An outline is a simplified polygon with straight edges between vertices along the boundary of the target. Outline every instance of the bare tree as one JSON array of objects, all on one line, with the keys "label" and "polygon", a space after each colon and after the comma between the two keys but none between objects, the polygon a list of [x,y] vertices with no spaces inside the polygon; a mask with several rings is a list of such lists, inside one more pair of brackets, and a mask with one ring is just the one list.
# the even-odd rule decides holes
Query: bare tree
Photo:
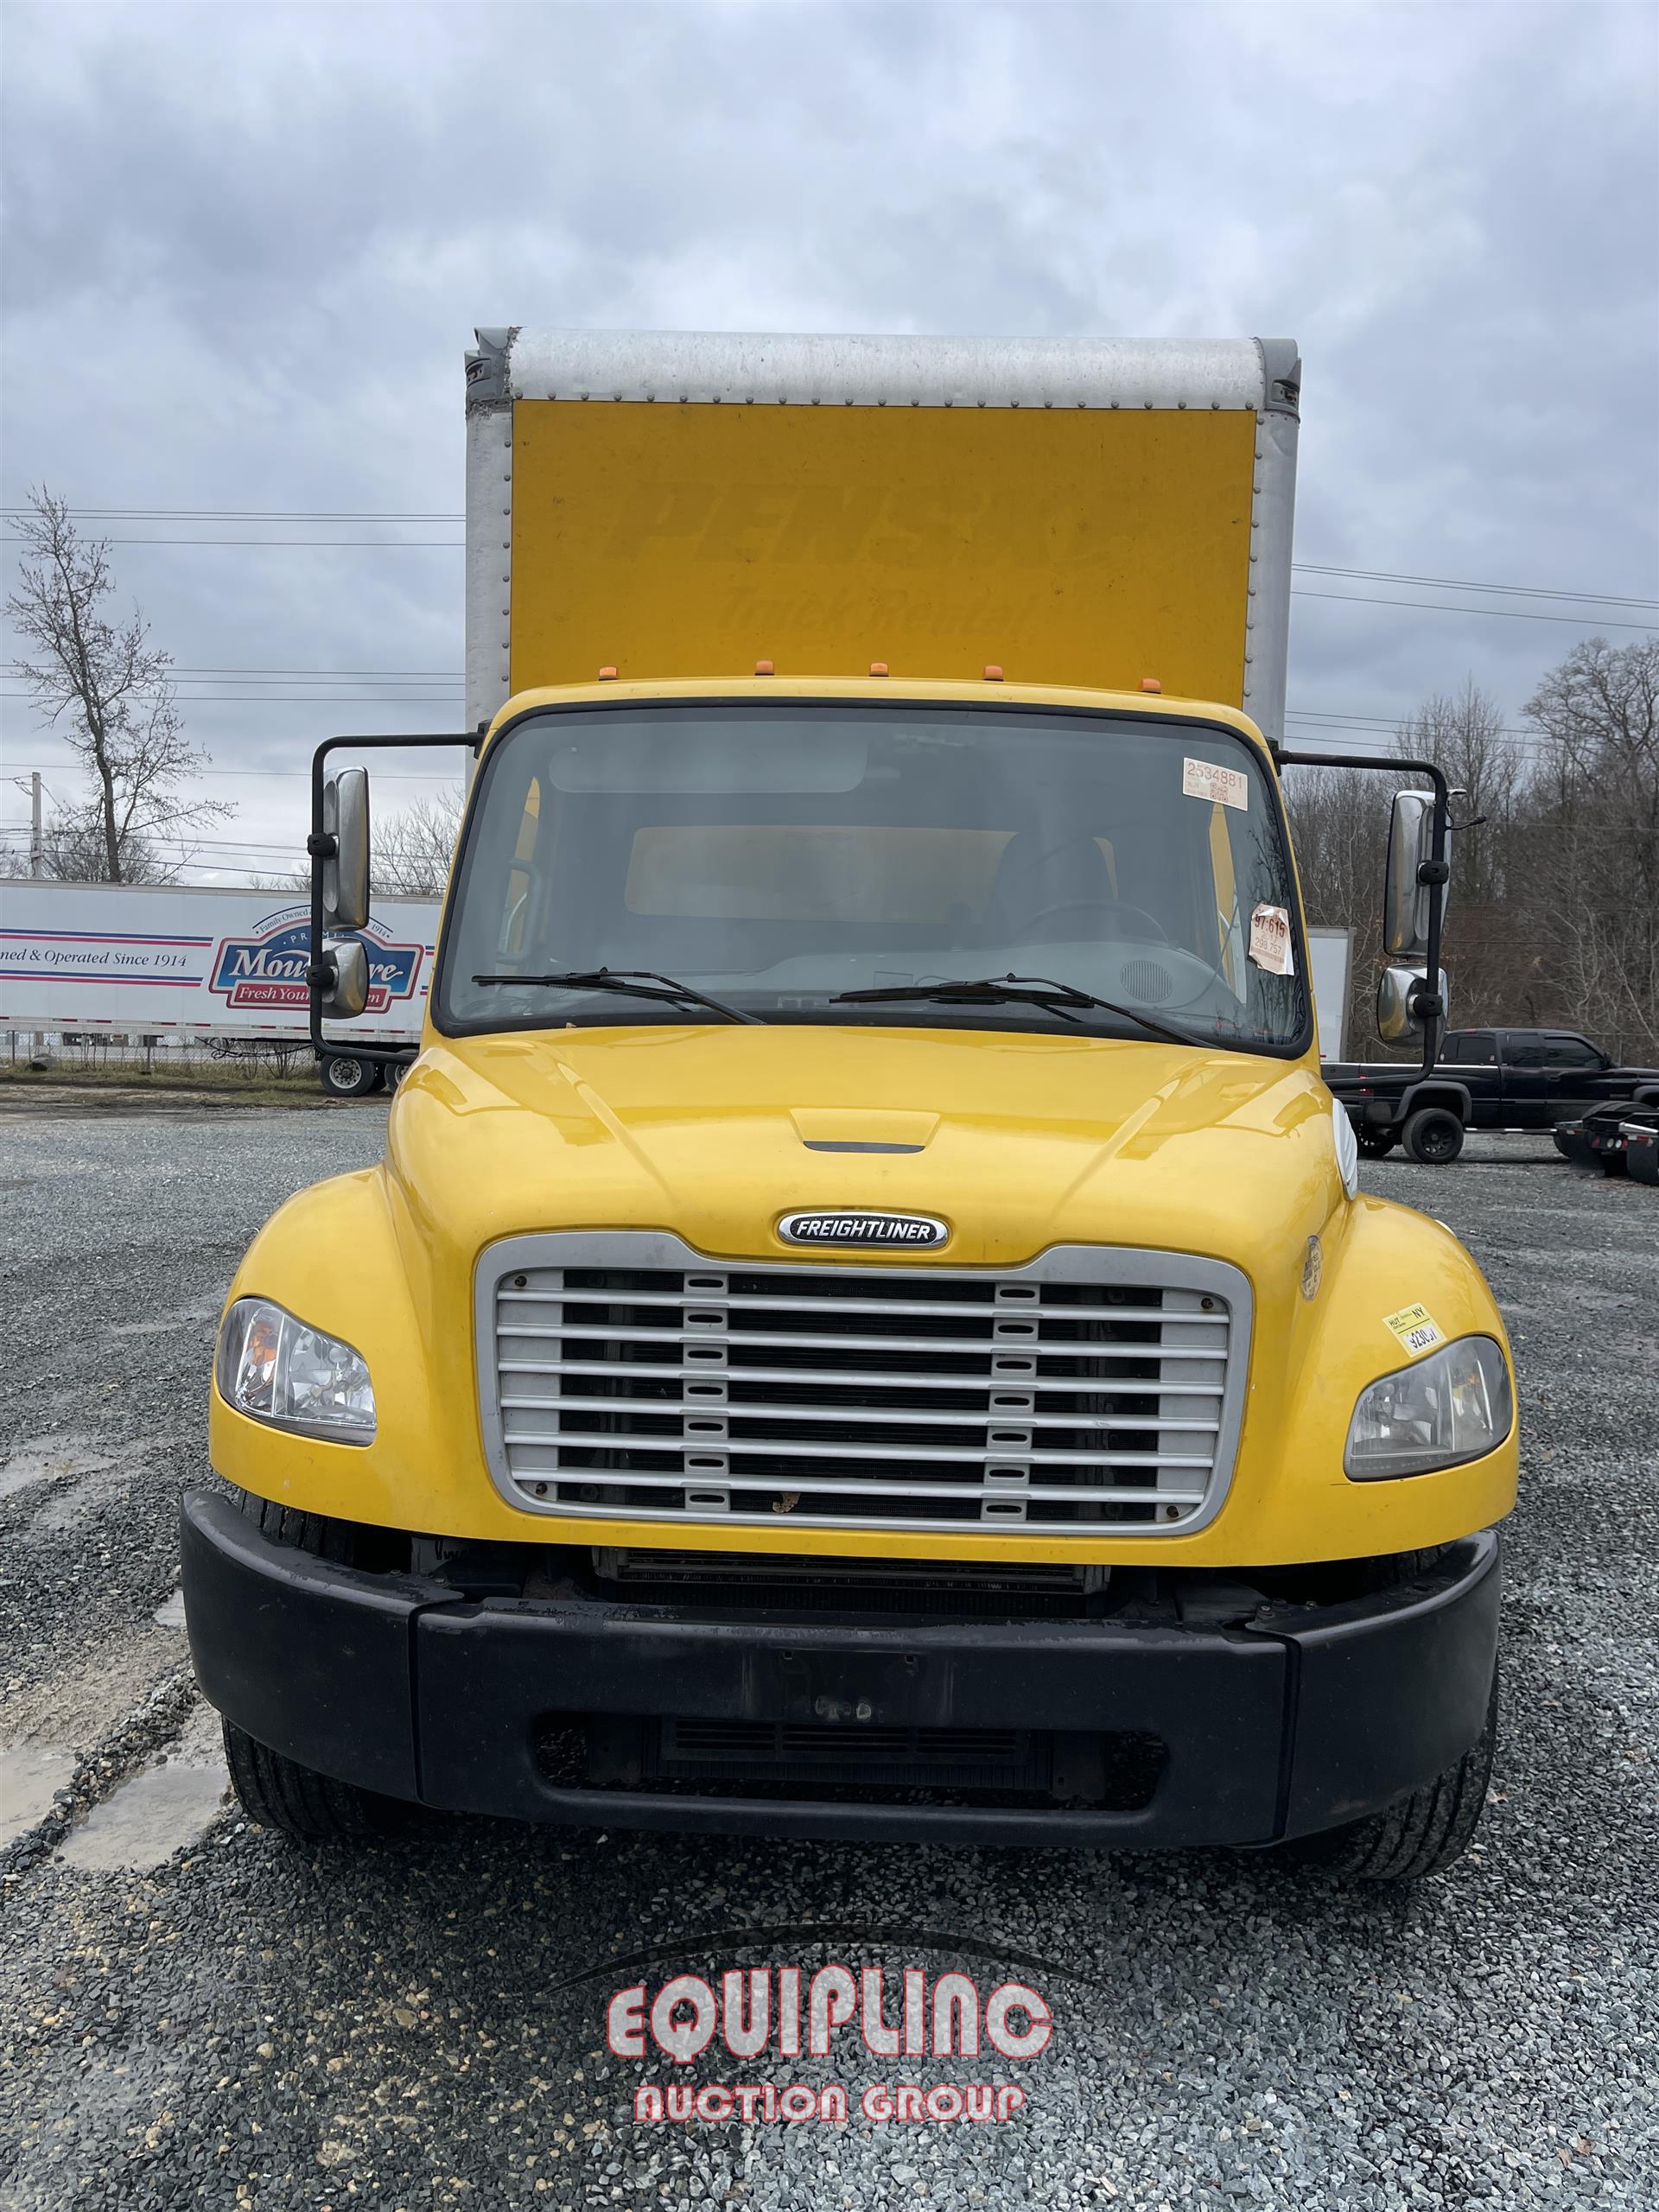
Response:
[{"label": "bare tree", "polygon": [[7,600],[5,611],[29,653],[10,663],[10,672],[27,685],[35,713],[61,734],[82,762],[93,786],[85,809],[71,809],[48,836],[46,862],[54,874],[119,883],[170,880],[191,855],[190,833],[234,811],[226,804],[183,797],[181,787],[208,759],[188,741],[170,680],[171,656],[150,643],[149,626],[137,607],[124,623],[109,609],[115,590],[107,542],[82,540],[66,505],[43,486],[29,493],[29,513],[17,525],[25,550],[18,586]]},{"label": "bare tree", "polygon": [[[1429,697],[1399,728],[1396,752],[1433,760],[1462,791],[1455,804],[1451,910],[1445,953],[1453,1001],[1452,1027],[1560,1027],[1583,1031],[1618,1056],[1659,1065],[1659,640],[1618,647],[1592,638],[1543,677],[1522,712],[1531,730],[1531,750],[1503,728],[1500,711],[1471,681],[1458,693]],[[1357,931],[1355,1017],[1361,1031],[1370,1026],[1363,1003],[1380,956],[1380,895],[1389,778],[1292,770],[1286,787],[1310,920],[1345,925]]]},{"label": "bare tree", "polygon": [[1364,1039],[1371,1030],[1376,976],[1384,962],[1382,953],[1383,868],[1393,780],[1369,770],[1310,768],[1287,771],[1285,794],[1294,839],[1298,867],[1308,919],[1313,925],[1345,927],[1354,933],[1347,1029],[1351,1039]]},{"label": "bare tree", "polygon": [[1651,1062],[1659,1057],[1659,639],[1615,647],[1599,637],[1583,642],[1544,677],[1522,711],[1541,738],[1541,758],[1521,847],[1522,877],[1516,902],[1535,941],[1549,1016],[1589,1029],[1611,1049]]},{"label": "bare tree", "polygon": [[[464,802],[462,789],[459,786],[374,819],[372,860],[372,889],[375,894],[441,899],[447,887]],[[309,867],[302,866],[293,871],[254,879],[256,888],[308,892],[312,880]]]},{"label": "bare tree", "polygon": [[1486,906],[1502,897],[1505,834],[1512,824],[1517,792],[1522,782],[1522,759],[1503,729],[1502,709],[1470,677],[1458,694],[1433,694],[1397,730],[1395,749],[1403,755],[1430,760],[1463,795],[1454,804],[1454,818],[1470,826],[1453,842],[1452,897],[1461,906]]},{"label": "bare tree", "polygon": [[1468,677],[1459,692],[1432,695],[1397,730],[1395,749],[1404,756],[1429,760],[1443,771],[1453,790],[1450,910],[1452,916],[1444,950],[1455,1024],[1476,1020],[1481,1009],[1491,1009],[1485,1018],[1516,1019],[1528,982],[1527,964],[1534,950],[1516,931],[1508,899],[1508,881],[1521,795],[1525,785],[1525,757],[1504,729],[1502,709]]},{"label": "bare tree", "polygon": [[120,875],[110,876],[105,815],[100,795],[75,806],[58,806],[43,823],[41,853],[43,872],[48,878],[79,882],[114,880],[133,885],[170,881],[177,875],[188,853],[181,849],[175,859],[145,839],[130,834],[120,842]]},{"label": "bare tree", "polygon": [[389,894],[441,898],[448,881],[462,810],[462,792],[459,787],[434,797],[422,798],[376,823],[372,867],[375,890]]}]

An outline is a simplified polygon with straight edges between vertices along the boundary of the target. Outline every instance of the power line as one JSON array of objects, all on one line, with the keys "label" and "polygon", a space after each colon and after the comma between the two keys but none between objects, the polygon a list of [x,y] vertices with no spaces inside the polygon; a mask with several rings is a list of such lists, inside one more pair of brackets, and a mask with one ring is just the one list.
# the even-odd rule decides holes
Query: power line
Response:
[{"label": "power line", "polygon": [[[1340,709],[1286,709],[1286,721],[1351,731],[1357,736],[1368,737],[1381,734],[1390,734],[1410,726],[1414,710],[1389,715]],[[195,772],[200,774],[274,778],[309,776],[309,768],[207,768]],[[454,779],[443,772],[420,772],[377,769],[377,780],[400,780],[447,784]],[[1512,726],[1497,726],[1493,734],[1532,743],[1545,741],[1545,732]],[[19,763],[13,764],[26,772],[33,767],[68,766],[71,763]],[[230,695],[234,703],[267,703],[244,695]],[[300,698],[327,702],[326,695],[312,694],[297,695]],[[348,697],[344,703],[365,703],[360,697]],[[268,702],[285,703],[278,696]],[[202,702],[194,695],[191,703]]]},{"label": "power line", "polygon": [[[116,537],[109,543],[203,548],[234,548],[274,550],[465,550],[463,541],[191,538],[162,537]],[[1401,600],[1366,594],[1335,594],[1293,587],[1291,596],[1352,604],[1389,607],[1408,611],[1451,613],[1493,618],[1554,621],[1588,628],[1593,619],[1577,615],[1554,614],[1540,610],[1468,606],[1424,600]],[[1653,632],[1657,626],[1594,617],[1597,626]],[[1646,601],[1630,600],[1609,603],[1644,606]],[[11,543],[23,542],[14,534]]]},{"label": "power line", "polygon": [[[332,539],[289,539],[122,536],[111,537],[105,542],[114,544],[211,547],[262,547],[269,549],[397,550],[464,550],[463,540],[420,541],[393,539],[358,540]],[[16,532],[10,542],[25,543]]]},{"label": "power line", "polygon": [[1294,563],[1294,572],[1414,586],[1471,589],[1488,593],[1527,595],[1625,606],[1659,607],[1658,599],[1529,586],[1479,582],[1465,579],[1453,579],[1299,563]]},{"label": "power line", "polygon": [[[462,686],[464,672],[460,670],[337,669],[306,669],[232,665],[219,667],[181,666],[175,664],[170,672],[173,677],[192,680],[218,677],[236,681],[295,682],[307,680],[385,681],[397,685],[426,683],[453,690]],[[1351,710],[1288,709],[1292,718],[1316,714],[1321,718],[1375,722],[1393,728],[1401,716],[1363,714]]]},{"label": "power line", "polygon": [[[1381,715],[1337,710],[1287,709],[1287,721],[1314,721],[1325,726],[1352,726],[1363,734],[1376,730],[1391,732],[1406,728],[1413,721],[1418,710],[1402,715]],[[1497,734],[1531,738],[1542,734],[1534,729],[1497,725]]]},{"label": "power line", "polygon": [[[1582,628],[1591,626],[1590,618],[1548,613],[1539,610],[1471,607],[1427,601],[1398,600],[1360,594],[1333,594],[1294,588],[1290,596],[1332,601],[1342,603],[1392,607],[1422,612],[1459,613],[1495,618],[1538,620],[1541,620],[1573,624]],[[1599,621],[1599,626],[1653,632],[1656,626],[1616,620]]]},{"label": "power line", "polygon": [[[79,518],[116,520],[320,522],[398,524],[465,524],[465,513],[455,511],[363,511],[276,510],[245,508],[156,508],[87,505],[69,510]],[[1659,606],[1659,599],[1536,586],[1299,562],[1293,565],[1299,573],[1332,575],[1361,580],[1640,606]],[[26,520],[35,511],[28,506],[0,506],[0,519]]]},{"label": "power line", "polygon": [[283,678],[305,677],[396,678],[401,680],[429,680],[460,683],[464,673],[460,669],[436,671],[372,669],[327,669],[315,670],[234,666],[215,667],[188,667],[175,664],[173,673],[205,677],[264,677]]},{"label": "power line", "polygon": [[[67,512],[84,519],[200,521],[215,520],[246,521],[456,524],[464,523],[464,514],[457,512],[417,512],[259,510],[242,508],[214,509],[98,507],[73,507]],[[30,506],[0,506],[0,519],[26,520],[36,512]]]},{"label": "power line", "polygon": [[[284,523],[372,523],[385,524],[463,524],[465,514],[453,511],[330,511],[231,508],[154,508],[90,505],[69,510],[81,518],[183,522],[232,521]],[[1296,573],[1440,588],[1462,588],[1497,594],[1541,597],[1612,605],[1659,607],[1659,598],[1373,569],[1331,564],[1298,562],[1293,564]],[[396,544],[409,541],[272,540],[183,539],[169,537],[111,540],[122,543],[299,544]],[[0,507],[0,519],[25,520],[34,511],[28,507]],[[417,544],[450,547],[463,541],[417,541]]]},{"label": "power line", "polygon": [[[228,776],[243,779],[256,778],[262,779],[298,778],[308,779],[311,772],[308,766],[287,768],[222,768],[208,766],[193,770],[192,776]],[[374,774],[376,782],[397,780],[448,785],[455,779],[439,772],[422,772],[376,769]],[[27,772],[34,769],[70,770],[75,764],[67,760],[51,763],[17,762],[11,765]]]},{"label": "power line", "polygon": [[[181,704],[219,703],[349,703],[366,708],[378,702],[402,706],[442,706],[462,696],[461,685],[442,690],[431,686],[400,691],[391,688],[365,685],[343,692],[327,692],[312,686],[287,690],[254,688],[217,692],[174,686],[174,696]],[[33,695],[22,691],[0,691],[0,702],[26,704]]]}]

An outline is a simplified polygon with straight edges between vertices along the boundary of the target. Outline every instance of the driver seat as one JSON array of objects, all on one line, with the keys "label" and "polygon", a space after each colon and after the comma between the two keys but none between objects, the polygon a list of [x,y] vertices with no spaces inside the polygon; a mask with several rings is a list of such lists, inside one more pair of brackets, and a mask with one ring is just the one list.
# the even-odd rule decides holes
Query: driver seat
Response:
[{"label": "driver seat", "polygon": [[[1028,830],[1012,836],[1000,857],[986,918],[988,944],[1027,942],[1041,916],[1052,910],[1075,905],[1109,905],[1116,901],[1110,871],[1098,843],[1091,836],[1069,836],[1054,843],[1052,834]],[[1099,920],[1078,914],[1065,925],[1068,935],[1098,934]]]}]

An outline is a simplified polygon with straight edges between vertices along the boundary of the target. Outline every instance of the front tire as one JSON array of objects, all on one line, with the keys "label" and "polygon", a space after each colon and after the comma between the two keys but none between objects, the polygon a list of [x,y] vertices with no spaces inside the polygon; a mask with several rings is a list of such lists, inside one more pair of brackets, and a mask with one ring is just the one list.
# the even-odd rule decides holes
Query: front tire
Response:
[{"label": "front tire", "polygon": [[1395,1150],[1398,1139],[1391,1134],[1371,1135],[1359,1134],[1357,1137],[1357,1148],[1362,1157],[1379,1160],[1389,1155]]},{"label": "front tire", "polygon": [[1459,1858],[1471,1841],[1484,1809],[1491,1774],[1497,1724],[1498,1696],[1495,1674],[1483,1733],[1465,1757],[1425,1787],[1365,1819],[1300,1841],[1292,1848],[1298,1859],[1351,1880],[1397,1883],[1415,1881],[1445,1870]]},{"label": "front tire", "polygon": [[1404,1147],[1410,1157],[1422,1165],[1446,1166],[1457,1160],[1464,1147],[1465,1131],[1460,1117],[1448,1108],[1427,1105],[1414,1111],[1406,1122],[1403,1133]]},{"label": "front tire", "polygon": [[[226,1719],[222,1723],[226,1758],[237,1798],[247,1816],[256,1824],[302,1842],[352,1843],[401,1834],[415,1823],[418,1809],[400,1801],[316,1772],[263,1745]],[[266,1538],[343,1567],[354,1563],[353,1533],[350,1523],[290,1508],[239,1489],[232,1494],[240,1510]]]},{"label": "front tire", "polygon": [[225,1754],[235,1794],[245,1814],[257,1825],[307,1843],[355,1843],[398,1834],[409,1825],[410,1809],[399,1802],[317,1773],[260,1744],[227,1719],[223,1724]]}]

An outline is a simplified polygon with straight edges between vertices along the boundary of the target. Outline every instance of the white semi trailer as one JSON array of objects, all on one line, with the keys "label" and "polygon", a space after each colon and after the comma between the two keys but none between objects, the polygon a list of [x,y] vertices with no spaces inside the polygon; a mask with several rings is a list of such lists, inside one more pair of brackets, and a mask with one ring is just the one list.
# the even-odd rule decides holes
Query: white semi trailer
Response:
[{"label": "white semi trailer", "polygon": [[[266,891],[197,887],[75,884],[25,879],[0,880],[0,1032],[142,1036],[176,1043],[302,1045],[308,1040],[305,975],[309,900]],[[338,1096],[357,1095],[378,1086],[383,1069],[351,1052],[351,1039],[381,1047],[418,1045],[440,912],[435,900],[381,899],[365,933],[371,969],[370,1009],[321,1060],[322,1086]],[[1351,931],[1309,928],[1309,951],[1322,1058],[1341,1058],[1351,956]]]},{"label": "white semi trailer", "polygon": [[[310,903],[302,895],[267,890],[174,886],[122,886],[15,879],[0,882],[0,1032],[140,1038],[171,1044],[215,1044],[248,1050],[309,1042],[306,975]],[[349,1096],[377,1087],[382,1066],[352,1050],[356,1040],[382,1047],[418,1044],[440,912],[435,900],[382,899],[364,932],[370,971],[369,1011],[319,1064],[324,1089]]]}]

